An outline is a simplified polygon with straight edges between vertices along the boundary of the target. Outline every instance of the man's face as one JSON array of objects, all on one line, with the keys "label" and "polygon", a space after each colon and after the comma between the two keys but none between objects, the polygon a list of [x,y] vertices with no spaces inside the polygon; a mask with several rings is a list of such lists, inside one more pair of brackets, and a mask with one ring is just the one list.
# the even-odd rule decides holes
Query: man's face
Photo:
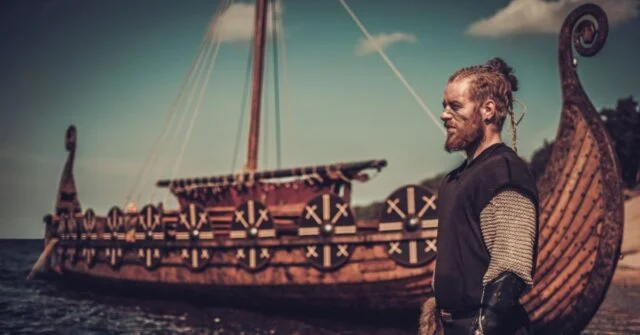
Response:
[{"label": "man's face", "polygon": [[451,152],[466,149],[470,145],[478,142],[482,140],[484,133],[483,123],[477,105],[470,100],[469,90],[471,81],[469,77],[464,79],[456,80],[448,84],[445,90],[442,104],[443,110],[441,117],[447,130],[447,136],[445,146],[445,150]]}]

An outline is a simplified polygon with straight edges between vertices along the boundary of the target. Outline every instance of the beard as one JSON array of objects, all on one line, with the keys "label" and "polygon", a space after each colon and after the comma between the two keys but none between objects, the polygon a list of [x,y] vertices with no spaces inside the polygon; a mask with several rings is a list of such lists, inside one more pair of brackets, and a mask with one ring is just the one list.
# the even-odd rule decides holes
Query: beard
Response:
[{"label": "beard", "polygon": [[457,151],[464,150],[481,142],[484,137],[484,127],[480,115],[478,111],[474,111],[471,118],[466,118],[460,115],[457,117],[454,123],[455,127],[453,133],[447,133],[447,137],[445,143],[445,150],[450,153]]}]

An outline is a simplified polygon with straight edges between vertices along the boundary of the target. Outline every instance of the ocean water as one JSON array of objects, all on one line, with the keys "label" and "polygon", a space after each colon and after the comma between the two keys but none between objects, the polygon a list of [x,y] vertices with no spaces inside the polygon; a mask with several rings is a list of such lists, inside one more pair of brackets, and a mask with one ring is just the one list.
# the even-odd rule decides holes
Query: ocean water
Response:
[{"label": "ocean water", "polygon": [[[274,310],[262,313],[253,311],[219,308],[199,307],[186,302],[136,299],[111,295],[107,292],[94,292],[65,286],[55,282],[39,279],[29,281],[25,279],[42,250],[42,240],[0,240],[0,333],[7,334],[210,334],[393,334],[417,334],[417,324],[379,324],[363,322],[352,323],[347,320],[335,320],[324,318],[320,315],[283,315]],[[587,334],[625,334],[640,333],[640,288],[611,286],[606,300],[585,332]]]},{"label": "ocean water", "polygon": [[417,319],[415,324],[369,325],[361,321],[356,324],[343,320],[330,320],[318,315],[284,315],[276,311],[258,312],[234,309],[201,307],[186,302],[136,299],[112,295],[108,292],[89,291],[38,278],[29,282],[25,279],[42,251],[44,243],[40,240],[0,240],[0,334],[56,334],[266,334],[381,334],[415,334],[417,330]]}]

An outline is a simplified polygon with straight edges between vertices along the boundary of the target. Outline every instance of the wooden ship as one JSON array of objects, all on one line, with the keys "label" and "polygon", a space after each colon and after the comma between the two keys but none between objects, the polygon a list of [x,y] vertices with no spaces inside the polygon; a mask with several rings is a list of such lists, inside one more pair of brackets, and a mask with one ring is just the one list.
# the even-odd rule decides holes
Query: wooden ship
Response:
[{"label": "wooden ship", "polygon": [[[418,311],[422,303],[432,295],[431,283],[437,249],[437,193],[418,184],[402,186],[388,196],[376,222],[358,220],[351,206],[352,181],[366,181],[369,171],[384,169],[386,160],[377,160],[264,171],[256,169],[267,12],[268,0],[257,0],[256,5],[250,131],[245,172],[220,176],[159,180],[156,186],[168,189],[178,200],[180,208],[168,209],[150,203],[134,213],[115,206],[103,215],[81,207],[72,174],[78,131],[71,125],[67,131],[65,139],[68,156],[61,178],[55,212],[45,216],[46,271],[65,281],[150,287],[163,292],[190,292],[219,301],[225,299],[265,305],[281,303],[320,309],[343,309],[348,311]],[[618,162],[605,128],[578,80],[573,48],[582,56],[593,56],[603,47],[608,32],[607,17],[597,5],[587,4],[576,8],[566,19],[559,34],[558,59],[563,98],[562,114],[549,165],[538,184],[540,196],[539,254],[534,288],[521,299],[536,329],[545,333],[577,333],[585,327],[603,300],[619,259],[623,224],[623,204]]]}]

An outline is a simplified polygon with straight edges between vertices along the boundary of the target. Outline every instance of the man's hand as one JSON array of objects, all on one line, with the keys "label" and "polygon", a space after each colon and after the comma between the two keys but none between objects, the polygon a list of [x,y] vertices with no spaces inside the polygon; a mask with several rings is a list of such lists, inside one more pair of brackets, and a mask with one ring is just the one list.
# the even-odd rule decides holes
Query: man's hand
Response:
[{"label": "man's hand", "polygon": [[517,315],[520,297],[525,288],[525,283],[521,278],[511,272],[505,272],[490,282],[484,287],[481,310],[473,332],[476,334],[512,334],[515,330],[513,326],[517,324],[514,319]]}]

